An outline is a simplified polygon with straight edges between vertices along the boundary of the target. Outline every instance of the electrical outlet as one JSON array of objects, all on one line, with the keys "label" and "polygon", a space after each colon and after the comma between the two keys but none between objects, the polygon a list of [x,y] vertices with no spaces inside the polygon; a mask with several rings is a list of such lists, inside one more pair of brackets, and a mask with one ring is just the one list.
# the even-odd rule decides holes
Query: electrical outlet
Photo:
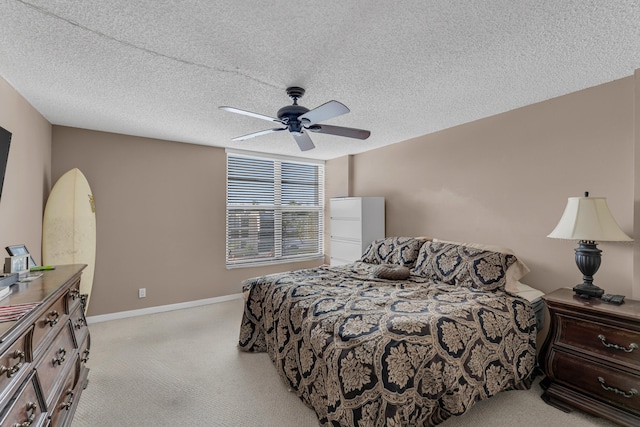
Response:
[{"label": "electrical outlet", "polygon": [[146,296],[146,288],[140,288],[139,291],[139,298],[145,298]]}]

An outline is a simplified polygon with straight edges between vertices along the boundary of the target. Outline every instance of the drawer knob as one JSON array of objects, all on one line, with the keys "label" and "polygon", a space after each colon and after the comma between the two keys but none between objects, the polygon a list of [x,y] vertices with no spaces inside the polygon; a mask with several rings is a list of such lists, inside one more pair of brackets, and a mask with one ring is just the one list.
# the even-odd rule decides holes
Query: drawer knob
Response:
[{"label": "drawer knob", "polygon": [[84,319],[82,318],[78,318],[75,323],[74,325],[75,329],[82,329],[85,325],[86,324]]},{"label": "drawer knob", "polygon": [[27,427],[31,425],[35,419],[37,406],[35,402],[29,402],[26,406],[26,411],[28,415],[27,420],[21,423],[14,423],[13,427]]},{"label": "drawer knob", "polygon": [[68,389],[66,392],[67,397],[68,395],[68,399],[67,401],[60,404],[60,409],[63,410],[70,410],[68,409],[72,406],[74,399],[74,393],[72,389]]},{"label": "drawer knob", "polygon": [[44,320],[44,324],[47,325],[47,324],[52,327],[56,325],[59,321],[60,315],[56,310],[52,310]]},{"label": "drawer knob", "polygon": [[638,394],[637,390],[633,388],[626,392],[614,387],[607,386],[605,380],[601,377],[597,377],[597,378],[601,385],[604,390],[616,392],[614,393],[621,395],[626,398],[630,398]]},{"label": "drawer knob", "polygon": [[18,363],[8,368],[4,366],[5,365],[0,366],[0,376],[6,373],[8,378],[11,378],[15,374],[22,368],[25,357],[25,353],[20,350],[15,350],[11,358],[18,359]]},{"label": "drawer knob", "polygon": [[56,353],[57,357],[52,359],[52,362],[55,367],[56,364],[60,365],[65,361],[66,357],[66,350],[63,348],[59,348],[59,349]]},{"label": "drawer knob", "polygon": [[608,348],[612,348],[623,351],[629,353],[633,351],[638,349],[639,347],[637,344],[633,343],[630,344],[628,348],[611,343],[608,343],[605,336],[603,335],[598,335],[599,340],[601,341],[604,346]]}]

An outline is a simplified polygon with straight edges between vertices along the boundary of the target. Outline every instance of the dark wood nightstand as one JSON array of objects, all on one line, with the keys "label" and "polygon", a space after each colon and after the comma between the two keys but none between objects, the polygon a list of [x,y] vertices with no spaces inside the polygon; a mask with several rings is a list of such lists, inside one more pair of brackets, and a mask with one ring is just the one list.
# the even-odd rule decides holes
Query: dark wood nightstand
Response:
[{"label": "dark wood nightstand", "polygon": [[572,290],[564,288],[543,296],[550,313],[550,330],[542,352],[542,364],[547,377],[540,383],[544,390],[542,397],[546,402],[566,411],[577,409],[614,421],[625,426],[640,426],[640,301],[625,299],[624,303],[618,306],[606,303],[598,299],[583,299],[575,296]]}]

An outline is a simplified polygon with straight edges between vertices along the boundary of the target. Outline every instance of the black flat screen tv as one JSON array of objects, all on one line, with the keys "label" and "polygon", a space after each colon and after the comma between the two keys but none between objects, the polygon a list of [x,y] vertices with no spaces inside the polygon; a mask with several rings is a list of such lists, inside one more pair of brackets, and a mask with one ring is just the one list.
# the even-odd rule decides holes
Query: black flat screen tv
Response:
[{"label": "black flat screen tv", "polygon": [[8,159],[12,133],[1,127],[0,128],[0,198],[1,198],[7,164]]}]

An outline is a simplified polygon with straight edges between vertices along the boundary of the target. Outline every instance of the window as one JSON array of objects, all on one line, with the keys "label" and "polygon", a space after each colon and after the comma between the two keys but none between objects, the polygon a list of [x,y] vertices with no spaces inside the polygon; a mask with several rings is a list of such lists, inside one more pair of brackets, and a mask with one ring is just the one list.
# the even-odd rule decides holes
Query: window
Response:
[{"label": "window", "polygon": [[324,162],[318,162],[277,157],[258,156],[227,150],[227,188],[226,263],[228,268],[313,259],[323,257],[324,191]]}]

